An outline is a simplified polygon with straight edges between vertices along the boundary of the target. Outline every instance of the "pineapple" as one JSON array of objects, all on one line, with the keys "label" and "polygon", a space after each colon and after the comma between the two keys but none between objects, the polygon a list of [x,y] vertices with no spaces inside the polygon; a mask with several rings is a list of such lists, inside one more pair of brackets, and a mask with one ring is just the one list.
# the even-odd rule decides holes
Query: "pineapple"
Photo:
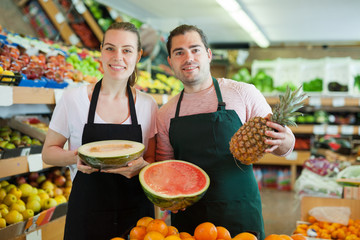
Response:
[{"label": "pineapple", "polygon": [[[254,117],[245,123],[232,137],[230,143],[230,150],[233,156],[242,163],[248,165],[256,162],[262,158],[265,153],[264,150],[271,146],[263,142],[268,138],[265,134],[265,131],[273,129],[265,125],[268,119],[260,117]],[[303,101],[308,97],[300,91],[301,87],[292,92],[288,86],[285,94],[279,96],[280,102],[274,106],[272,115],[269,120],[284,126],[286,125],[291,126],[296,126],[296,123],[291,119],[302,114],[296,111],[303,106]]]}]

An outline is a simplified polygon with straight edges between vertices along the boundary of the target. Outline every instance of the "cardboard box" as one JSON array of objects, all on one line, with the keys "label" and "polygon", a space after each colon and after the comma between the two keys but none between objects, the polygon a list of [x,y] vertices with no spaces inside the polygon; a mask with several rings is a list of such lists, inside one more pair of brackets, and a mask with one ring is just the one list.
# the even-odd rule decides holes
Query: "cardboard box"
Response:
[{"label": "cardboard box", "polygon": [[0,238],[3,239],[11,239],[21,235],[27,232],[33,231],[34,230],[41,226],[54,220],[57,219],[62,216],[66,215],[67,209],[67,203],[64,203],[54,207],[41,212],[35,216],[25,221],[10,225],[2,229],[0,229]]},{"label": "cardboard box", "polygon": [[350,218],[353,219],[360,219],[360,200],[348,199],[323,198],[319,197],[310,197],[306,196],[308,197],[303,197],[301,201],[301,220],[306,222],[309,216],[308,211],[315,207],[333,206],[338,207],[349,207],[351,211]]},{"label": "cardboard box", "polygon": [[36,128],[30,125],[23,122],[24,121],[31,118],[36,118],[40,120],[44,124],[48,125],[49,121],[47,119],[37,116],[16,116],[12,118],[11,118],[8,124],[11,128],[15,129],[33,138],[35,138],[41,141],[42,142],[44,142],[46,135],[46,131]]}]

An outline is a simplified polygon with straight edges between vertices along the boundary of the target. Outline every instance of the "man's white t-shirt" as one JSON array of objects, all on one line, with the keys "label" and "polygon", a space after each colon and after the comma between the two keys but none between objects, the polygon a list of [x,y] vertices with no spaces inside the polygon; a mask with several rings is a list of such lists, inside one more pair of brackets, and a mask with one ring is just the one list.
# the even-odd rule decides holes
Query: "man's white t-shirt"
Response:
[{"label": "man's white t-shirt", "polygon": [[[85,86],[76,88],[72,88],[65,90],[61,99],[54,109],[49,128],[68,139],[68,150],[75,150],[82,145],[82,135],[84,126],[87,122],[88,114],[90,103],[87,92],[87,87]],[[156,101],[149,95],[136,90],[136,95],[134,95],[135,107],[138,123],[141,125],[143,141],[146,151],[148,143],[148,139],[154,137],[156,133],[156,115],[158,107]],[[73,180],[76,174],[77,168],[75,164],[69,166],[71,174],[71,179]],[[107,123],[97,114],[95,113],[94,123],[105,124]],[[131,124],[131,118],[130,116],[121,124]]]}]

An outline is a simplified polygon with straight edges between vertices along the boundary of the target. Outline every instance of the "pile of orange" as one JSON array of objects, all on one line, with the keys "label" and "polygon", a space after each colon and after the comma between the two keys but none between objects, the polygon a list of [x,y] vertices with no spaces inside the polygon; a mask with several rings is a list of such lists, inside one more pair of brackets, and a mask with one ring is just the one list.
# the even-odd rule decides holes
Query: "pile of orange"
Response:
[{"label": "pile of orange", "polygon": [[[129,236],[131,240],[258,240],[256,236],[250,233],[244,232],[239,234],[233,238],[231,236],[229,231],[224,227],[220,226],[216,226],[212,223],[206,222],[200,224],[195,228],[194,235],[186,232],[179,232],[177,228],[173,226],[168,226],[163,220],[159,219],[154,219],[150,217],[143,217],[137,221],[137,223],[135,227],[131,229]],[[114,238],[110,240],[124,240],[121,238]]]},{"label": "pile of orange", "polygon": [[309,216],[308,221],[311,224],[299,224],[294,232],[298,234],[302,234],[306,236],[308,229],[314,230],[317,234],[317,238],[329,239],[348,240],[360,240],[360,220],[356,220],[350,219],[347,225],[343,225],[338,223],[333,223],[322,221],[318,221],[314,216]]}]

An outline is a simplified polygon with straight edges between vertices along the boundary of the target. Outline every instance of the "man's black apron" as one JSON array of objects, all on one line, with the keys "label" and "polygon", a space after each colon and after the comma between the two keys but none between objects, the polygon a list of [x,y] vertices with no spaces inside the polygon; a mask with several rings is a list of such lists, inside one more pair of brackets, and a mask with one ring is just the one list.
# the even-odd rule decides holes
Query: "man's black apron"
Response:
[{"label": "man's black apron", "polygon": [[232,136],[242,125],[241,121],[234,110],[226,110],[219,87],[217,80],[213,78],[213,81],[218,100],[218,108],[216,112],[199,114],[179,117],[180,107],[183,95],[182,91],[177,106],[175,118],[171,119],[169,134],[171,144],[174,150],[175,159],[188,161],[197,165],[207,172],[210,178],[210,187],[202,199],[185,210],[172,215],[170,223],[181,231],[193,233],[197,225],[203,222],[209,221],[213,223],[217,226],[223,226],[228,229],[233,237],[239,233],[246,231],[256,232],[261,235],[259,239],[264,239],[264,229],[263,225],[261,201],[258,186],[253,173],[252,165],[243,165],[232,156],[229,147],[229,143]]},{"label": "man's black apron", "polygon": [[[68,204],[68,210],[66,218],[65,233],[64,239],[74,239],[78,240],[101,239],[108,240],[114,237],[119,237],[125,232],[129,230],[141,217],[148,216],[154,216],[153,204],[146,198],[139,182],[138,176],[130,179],[118,174],[103,173],[99,172],[88,174],[77,171],[73,184]],[[101,79],[95,86],[90,105],[87,124],[85,124],[82,137],[82,144],[103,140],[129,140],[142,142],[142,134],[141,125],[138,124],[132,93],[129,84],[127,87],[131,120],[132,124],[98,124],[94,123],[95,112],[102,81]]]}]

